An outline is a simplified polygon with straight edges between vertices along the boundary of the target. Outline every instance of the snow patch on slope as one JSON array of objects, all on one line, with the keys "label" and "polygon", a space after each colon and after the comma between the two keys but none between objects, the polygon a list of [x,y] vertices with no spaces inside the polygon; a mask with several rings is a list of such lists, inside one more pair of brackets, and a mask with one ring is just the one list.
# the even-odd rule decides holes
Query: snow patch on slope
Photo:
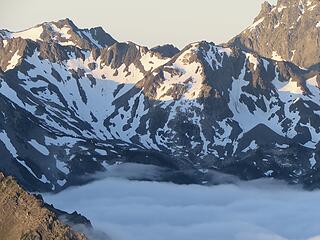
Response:
[{"label": "snow patch on slope", "polygon": [[261,18],[255,22],[249,27],[248,28],[249,31],[251,32],[252,31],[260,24],[264,21],[264,17]]},{"label": "snow patch on slope", "polygon": [[276,52],[278,51],[273,51],[272,54],[272,59],[276,61],[284,61],[284,59]]},{"label": "snow patch on slope", "polygon": [[30,145],[32,146],[38,151],[44,155],[48,156],[49,154],[49,150],[44,146],[40,144],[34,139],[33,139],[29,141]]},{"label": "snow patch on slope", "polygon": [[21,58],[21,56],[19,54],[19,50],[17,50],[14,54],[9,62],[9,64],[6,68],[6,72],[7,71],[14,68],[19,62]]},{"label": "snow patch on slope", "polygon": [[16,38],[20,37],[24,39],[29,39],[34,41],[41,40],[41,35],[43,32],[43,28],[42,26],[38,26],[38,27],[31,28],[27,30],[13,33],[8,36],[11,38]]},{"label": "snow patch on slope", "polygon": [[0,132],[0,141],[4,144],[7,149],[12,155],[15,159],[18,156],[17,151],[11,142],[10,139],[5,131],[4,130]]},{"label": "snow patch on slope", "polygon": [[250,53],[246,53],[246,56],[250,63],[252,63],[254,66],[254,70],[256,70],[259,64],[259,62],[257,58],[252,54]]}]

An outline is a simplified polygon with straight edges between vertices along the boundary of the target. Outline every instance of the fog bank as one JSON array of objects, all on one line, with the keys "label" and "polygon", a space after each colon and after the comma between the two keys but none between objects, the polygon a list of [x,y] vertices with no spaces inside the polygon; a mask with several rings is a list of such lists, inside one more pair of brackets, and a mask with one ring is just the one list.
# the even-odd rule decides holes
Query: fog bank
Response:
[{"label": "fog bank", "polygon": [[167,183],[128,181],[124,179],[108,178],[84,186],[68,189],[56,195],[44,195],[45,200],[59,208],[71,212],[76,210],[90,219],[94,227],[105,232],[114,240],[193,240],[197,239],[206,240],[218,239],[225,240],[320,240],[320,223],[319,219],[320,211],[320,191],[309,192],[270,180],[262,180],[245,183],[241,182],[237,184],[226,184],[209,187],[194,185],[178,185]]}]

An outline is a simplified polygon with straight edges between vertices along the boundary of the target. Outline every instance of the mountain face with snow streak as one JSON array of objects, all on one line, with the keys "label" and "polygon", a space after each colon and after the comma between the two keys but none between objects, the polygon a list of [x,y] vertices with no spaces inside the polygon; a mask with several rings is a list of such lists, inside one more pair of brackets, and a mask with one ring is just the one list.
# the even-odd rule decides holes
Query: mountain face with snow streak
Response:
[{"label": "mountain face with snow streak", "polygon": [[230,45],[239,47],[243,49],[253,51],[265,57],[272,58],[279,61],[290,61],[302,67],[308,68],[312,67],[319,70],[320,54],[320,0],[278,0],[277,4],[272,7],[267,1],[262,5],[262,9],[259,15],[255,18],[254,23],[229,42]]},{"label": "mountain face with snow streak", "polygon": [[232,174],[245,179],[268,177],[283,179],[292,183],[301,183],[309,187],[318,187],[318,173],[320,127],[320,108],[319,73],[312,69],[301,68],[289,62],[277,61],[237,47],[225,47],[206,42],[193,43],[180,50],[170,45],[161,46],[150,49],[130,42],[122,43],[118,42],[100,28],[85,30],[77,28],[69,19],[56,22],[44,23],[22,32],[14,33],[5,30],[1,31],[0,50],[0,151],[2,155],[0,169],[8,175],[14,175],[26,189],[41,191],[58,191],[66,187],[88,181],[90,174],[109,170],[115,165],[129,162],[155,165],[163,168],[161,180],[183,183],[211,183],[212,175],[211,170]]},{"label": "mountain face with snow streak", "polygon": [[44,23],[23,31],[17,32],[11,32],[7,30],[0,30],[0,39],[6,40],[16,38],[28,39],[37,42],[37,41],[44,42],[52,42],[57,43],[63,46],[75,46],[83,49],[87,49],[93,47],[100,48],[110,46],[116,42],[116,41],[100,27],[93,28],[89,29],[80,29],[69,19],[65,19],[55,22],[48,22]]}]

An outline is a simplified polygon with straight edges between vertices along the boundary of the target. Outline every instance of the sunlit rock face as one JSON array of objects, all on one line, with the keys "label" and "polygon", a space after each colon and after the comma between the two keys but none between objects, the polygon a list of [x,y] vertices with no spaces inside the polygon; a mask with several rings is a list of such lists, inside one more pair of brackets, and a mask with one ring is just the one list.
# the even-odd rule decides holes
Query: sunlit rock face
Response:
[{"label": "sunlit rock face", "polygon": [[307,68],[312,67],[319,70],[320,56],[320,2],[317,0],[279,0],[276,5],[272,6],[266,2],[262,5],[261,13],[255,18],[254,23],[229,42],[230,45],[237,46],[244,49],[253,51],[265,57],[272,58],[279,61],[283,60],[290,61],[300,66]]},{"label": "sunlit rock face", "polygon": [[68,226],[58,219],[59,215],[63,214],[71,223],[73,218],[78,218],[77,224],[83,223],[90,225],[90,222],[81,216],[75,213],[73,215],[69,215],[65,212],[59,211],[50,206],[45,204],[41,198],[28,193],[21,188],[12,177],[5,177],[0,171],[0,207],[1,211],[0,220],[0,239],[13,240],[39,240],[43,239],[52,240],[58,239],[65,240],[88,240],[83,234],[74,231]]}]

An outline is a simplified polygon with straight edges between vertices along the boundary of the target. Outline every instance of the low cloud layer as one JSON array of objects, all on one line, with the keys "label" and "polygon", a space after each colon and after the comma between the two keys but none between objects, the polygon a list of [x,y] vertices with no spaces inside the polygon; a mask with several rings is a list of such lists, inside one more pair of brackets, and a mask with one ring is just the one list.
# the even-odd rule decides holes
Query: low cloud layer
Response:
[{"label": "low cloud layer", "polygon": [[228,184],[209,187],[190,185],[178,185],[166,183],[129,181],[124,179],[108,178],[87,185],[66,190],[56,195],[44,195],[45,200],[59,208],[72,212],[76,210],[89,218],[96,229],[104,231],[114,240],[193,240],[197,239],[206,240],[218,239],[224,240],[320,240],[320,223],[319,219],[320,205],[320,191],[308,192],[277,182],[268,180],[256,181],[248,183]]}]

